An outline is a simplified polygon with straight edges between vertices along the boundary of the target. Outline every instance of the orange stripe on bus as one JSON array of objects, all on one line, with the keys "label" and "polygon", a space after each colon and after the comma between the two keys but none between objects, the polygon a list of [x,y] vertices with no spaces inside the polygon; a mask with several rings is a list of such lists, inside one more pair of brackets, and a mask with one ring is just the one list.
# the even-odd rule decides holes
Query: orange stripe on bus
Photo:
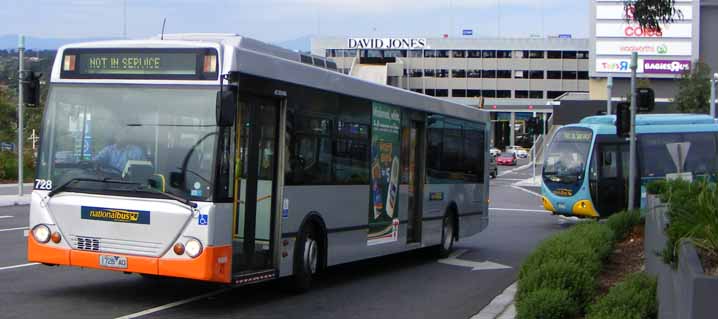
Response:
[{"label": "orange stripe on bus", "polygon": [[[138,273],[153,274],[158,274],[157,259],[159,258],[151,257],[131,256],[127,255],[111,253],[102,253],[77,250],[72,250],[70,255],[71,265],[75,266],[107,270]],[[122,256],[127,258],[127,268],[116,268],[104,267],[99,265],[100,255]]]},{"label": "orange stripe on bus", "polygon": [[159,259],[159,275],[187,278],[209,281],[230,283],[232,266],[231,262],[232,254],[232,249],[231,245],[223,246],[206,247],[199,257],[192,259]]},{"label": "orange stripe on bus", "polygon": [[37,262],[61,265],[70,265],[70,249],[55,247],[51,244],[41,244],[37,242],[31,234],[28,237],[28,262]]}]

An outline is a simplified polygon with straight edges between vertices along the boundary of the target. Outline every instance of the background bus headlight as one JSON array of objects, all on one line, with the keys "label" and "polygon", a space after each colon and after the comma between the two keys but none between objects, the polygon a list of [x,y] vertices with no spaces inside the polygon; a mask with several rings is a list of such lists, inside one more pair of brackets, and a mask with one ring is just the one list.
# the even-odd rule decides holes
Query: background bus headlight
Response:
[{"label": "background bus headlight", "polygon": [[193,258],[195,258],[201,254],[203,249],[203,247],[200,241],[196,239],[189,239],[185,245],[185,251],[187,255]]},{"label": "background bus headlight", "polygon": [[33,237],[34,235],[35,240],[41,243],[47,243],[50,239],[51,233],[49,229],[46,225],[41,224],[36,226],[35,226],[32,231]]}]

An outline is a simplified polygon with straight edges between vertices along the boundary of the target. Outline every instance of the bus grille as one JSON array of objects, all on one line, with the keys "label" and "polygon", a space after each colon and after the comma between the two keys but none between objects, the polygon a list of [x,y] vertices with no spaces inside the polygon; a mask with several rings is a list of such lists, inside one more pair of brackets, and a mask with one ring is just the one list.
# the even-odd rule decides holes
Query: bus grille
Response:
[{"label": "bus grille", "polygon": [[130,255],[153,256],[158,256],[164,251],[164,246],[160,243],[136,241],[102,238],[78,236],[70,236],[70,241],[76,249],[90,251],[104,252]]}]

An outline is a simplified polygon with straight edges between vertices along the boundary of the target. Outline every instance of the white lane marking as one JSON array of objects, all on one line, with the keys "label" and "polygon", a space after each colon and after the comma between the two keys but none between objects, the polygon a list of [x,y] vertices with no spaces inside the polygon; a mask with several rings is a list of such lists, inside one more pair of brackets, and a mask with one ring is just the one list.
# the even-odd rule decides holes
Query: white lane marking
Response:
[{"label": "white lane marking", "polygon": [[497,174],[497,177],[503,176],[509,174],[531,167],[532,163],[531,162],[527,164],[507,171],[502,172],[499,174]]},{"label": "white lane marking", "polygon": [[16,228],[12,228],[4,229],[0,229],[0,232],[12,231],[19,230],[26,230],[29,228],[27,227],[20,227]]},{"label": "white lane marking", "polygon": [[441,263],[456,266],[472,268],[471,271],[482,270],[510,269],[512,267],[488,261],[480,262],[458,259],[458,257],[467,252],[467,249],[459,249],[454,252],[448,257],[444,259],[439,259],[438,262]]},{"label": "white lane marking", "polygon": [[16,265],[12,266],[0,267],[0,271],[5,270],[20,268],[25,267],[37,265],[39,265],[39,263],[27,263],[25,264]]},{"label": "white lane marking", "polygon": [[535,196],[540,198],[544,197],[542,195],[533,191],[529,190],[523,188],[518,186],[512,185],[511,187],[515,189],[520,190]]},{"label": "white lane marking", "polygon": [[124,316],[118,317],[115,319],[128,319],[135,318],[158,312],[164,310],[176,307],[202,299],[207,298],[223,293],[232,289],[235,287],[228,287],[197,296],[174,302],[142,311]]},{"label": "white lane marking", "polygon": [[13,218],[15,216],[3,215],[5,216],[0,216],[0,220],[1,219]]},{"label": "white lane marking", "polygon": [[491,210],[504,211],[508,211],[527,212],[548,213],[550,213],[550,211],[548,211],[540,209],[528,209],[508,208],[495,208],[491,207],[493,208],[488,208]]}]

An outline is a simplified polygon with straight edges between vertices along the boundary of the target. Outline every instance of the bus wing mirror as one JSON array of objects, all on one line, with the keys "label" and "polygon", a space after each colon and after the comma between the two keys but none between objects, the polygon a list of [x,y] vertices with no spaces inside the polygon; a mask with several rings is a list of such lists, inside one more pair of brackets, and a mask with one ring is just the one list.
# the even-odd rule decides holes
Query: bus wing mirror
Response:
[{"label": "bus wing mirror", "polygon": [[22,100],[24,105],[28,107],[40,107],[40,95],[41,91],[40,84],[40,80],[42,73],[33,72],[29,71],[23,71],[21,77],[21,83],[23,91],[23,95]]},{"label": "bus wing mirror", "polygon": [[225,87],[225,89],[221,91],[217,92],[216,105],[216,121],[218,126],[223,127],[229,127],[233,125],[236,117],[237,102],[237,98],[236,91],[229,87]]},{"label": "bus wing mirror", "polygon": [[171,172],[170,175],[170,186],[177,189],[184,189],[185,180],[184,176],[185,175],[180,172]]}]

